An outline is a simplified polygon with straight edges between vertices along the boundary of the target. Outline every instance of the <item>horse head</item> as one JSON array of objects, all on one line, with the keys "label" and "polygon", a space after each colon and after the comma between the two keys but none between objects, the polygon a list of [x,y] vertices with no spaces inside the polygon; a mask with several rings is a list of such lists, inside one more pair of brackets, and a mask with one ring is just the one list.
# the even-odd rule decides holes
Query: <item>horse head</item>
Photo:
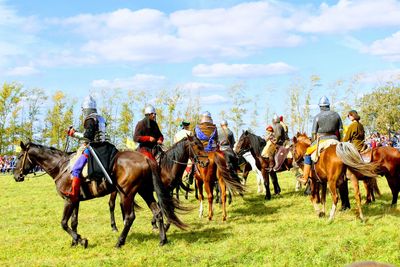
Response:
[{"label": "horse head", "polygon": [[193,161],[194,163],[198,163],[202,167],[206,167],[209,163],[208,154],[204,151],[204,147],[201,141],[195,136],[193,136],[187,135],[187,142],[190,153],[190,157]]},{"label": "horse head", "polygon": [[36,165],[32,163],[32,162],[29,156],[29,150],[31,146],[31,143],[25,144],[21,141],[20,143],[21,151],[19,155],[18,156],[16,165],[13,172],[14,178],[16,182],[22,182],[27,174],[31,172]]},{"label": "horse head", "polygon": [[296,136],[294,136],[292,140],[293,144],[292,148],[293,150],[293,158],[295,162],[299,162],[304,156],[308,147],[311,145],[311,139],[304,133],[297,133]]},{"label": "horse head", "polygon": [[235,147],[234,151],[237,155],[241,155],[250,150],[251,148],[251,144],[249,138],[249,133],[246,129],[246,131],[244,131],[235,145]]}]

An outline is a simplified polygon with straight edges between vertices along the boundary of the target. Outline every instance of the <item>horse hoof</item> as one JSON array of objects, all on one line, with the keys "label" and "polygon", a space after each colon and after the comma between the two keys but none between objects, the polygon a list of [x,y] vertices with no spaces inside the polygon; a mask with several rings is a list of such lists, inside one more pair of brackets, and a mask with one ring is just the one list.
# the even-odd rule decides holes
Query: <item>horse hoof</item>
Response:
[{"label": "horse hoof", "polygon": [[350,207],[348,206],[342,206],[340,209],[340,211],[343,211],[350,210]]},{"label": "horse hoof", "polygon": [[271,200],[271,196],[270,195],[266,195],[264,199],[267,200]]},{"label": "horse hoof", "polygon": [[163,240],[161,240],[159,244],[159,246],[163,246],[168,243],[167,239]]},{"label": "horse hoof", "polygon": [[71,247],[74,247],[78,245],[78,241],[76,240],[72,240]]},{"label": "horse hoof", "polygon": [[114,232],[118,232],[118,228],[116,227],[112,227],[112,231]]},{"label": "horse hoof", "polygon": [[318,216],[320,217],[318,218],[322,218],[325,217],[325,213],[323,212],[319,212]]},{"label": "horse hoof", "polygon": [[88,244],[88,240],[85,238],[82,239],[78,242],[85,248],[87,248]]}]

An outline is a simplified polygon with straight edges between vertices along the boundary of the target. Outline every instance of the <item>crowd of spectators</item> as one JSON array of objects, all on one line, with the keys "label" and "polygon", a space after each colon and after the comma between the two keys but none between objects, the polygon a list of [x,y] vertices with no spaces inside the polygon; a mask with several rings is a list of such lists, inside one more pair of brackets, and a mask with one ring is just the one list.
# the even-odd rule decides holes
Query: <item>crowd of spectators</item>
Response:
[{"label": "crowd of spectators", "polygon": [[3,174],[11,173],[15,167],[16,163],[16,156],[12,156],[4,155],[5,156],[0,156],[0,173]]},{"label": "crowd of spectators", "polygon": [[381,146],[391,146],[396,148],[400,150],[400,131],[399,131],[389,134],[385,135],[381,134],[378,132],[374,133],[369,136],[366,137],[365,142],[371,148],[373,148]]}]

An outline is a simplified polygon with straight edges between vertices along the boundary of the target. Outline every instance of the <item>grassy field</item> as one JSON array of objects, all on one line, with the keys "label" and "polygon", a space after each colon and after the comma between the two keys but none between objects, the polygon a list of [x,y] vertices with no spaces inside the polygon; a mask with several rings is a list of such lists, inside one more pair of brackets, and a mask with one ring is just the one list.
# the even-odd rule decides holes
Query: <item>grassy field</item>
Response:
[{"label": "grassy field", "polygon": [[[235,197],[233,202],[228,208],[228,221],[221,222],[221,208],[215,205],[215,216],[213,221],[198,217],[198,204],[193,194],[189,196],[189,200],[182,200],[186,205],[195,208],[190,212],[180,216],[191,228],[185,232],[172,226],[168,233],[169,244],[159,248],[159,235],[153,232],[150,225],[151,215],[147,207],[139,197],[137,199],[142,209],[136,212],[136,219],[132,227],[125,246],[121,249],[114,248],[118,234],[111,231],[108,208],[108,197],[81,203],[78,232],[89,240],[89,248],[77,247],[70,248],[71,239],[61,228],[60,223],[63,207],[63,200],[57,195],[52,180],[47,176],[27,179],[24,183],[16,183],[11,176],[0,176],[1,187],[0,206],[0,266],[196,266],[343,266],[355,261],[372,260],[400,265],[400,243],[399,234],[400,214],[399,210],[390,208],[391,195],[385,179],[378,180],[383,195],[374,203],[363,208],[367,221],[363,223],[356,219],[354,210],[345,212],[338,212],[334,223],[328,223],[327,218],[319,219],[315,214],[309,198],[294,190],[294,179],[289,172],[278,175],[283,193],[267,202],[256,191],[255,178],[250,175],[245,198]],[[122,220],[118,209],[117,213],[118,225],[122,230]],[[352,207],[355,206],[352,190],[350,194]],[[331,204],[330,196],[328,196],[328,212]]]}]

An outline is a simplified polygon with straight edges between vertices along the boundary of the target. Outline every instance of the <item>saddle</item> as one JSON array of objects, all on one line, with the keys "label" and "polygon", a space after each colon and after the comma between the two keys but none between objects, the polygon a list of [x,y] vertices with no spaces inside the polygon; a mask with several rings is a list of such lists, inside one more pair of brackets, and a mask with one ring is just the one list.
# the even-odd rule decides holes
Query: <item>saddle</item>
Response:
[{"label": "saddle", "polygon": [[278,147],[275,154],[274,158],[275,162],[273,169],[275,172],[281,169],[282,165],[287,157],[288,157],[290,150],[290,149],[284,146],[278,146]]},{"label": "saddle", "polygon": [[322,152],[324,150],[329,147],[329,146],[334,145],[339,143],[340,142],[334,139],[328,139],[323,142],[320,142],[318,145],[317,149],[311,154],[311,158],[314,163],[317,163],[319,159],[319,156]]}]

